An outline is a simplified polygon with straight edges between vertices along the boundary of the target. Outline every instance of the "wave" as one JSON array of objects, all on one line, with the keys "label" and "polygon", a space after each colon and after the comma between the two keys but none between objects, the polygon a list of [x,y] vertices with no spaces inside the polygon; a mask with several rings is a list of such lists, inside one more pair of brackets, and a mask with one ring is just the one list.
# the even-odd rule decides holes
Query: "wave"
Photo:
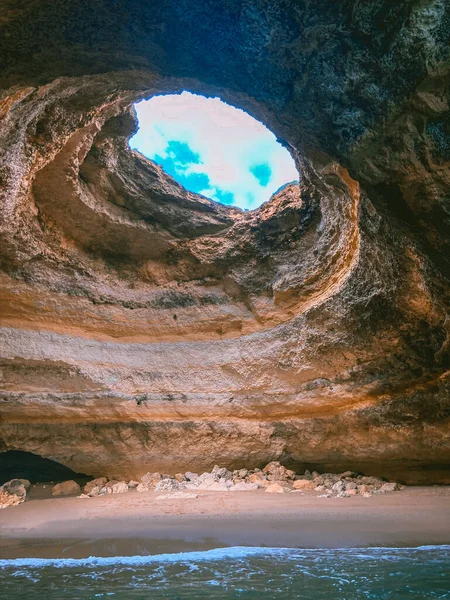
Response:
[{"label": "wave", "polygon": [[417,551],[450,551],[450,545],[425,545],[417,547],[403,547],[399,548],[385,547],[353,548],[315,549],[257,547],[247,547],[241,546],[211,549],[211,550],[161,554],[141,556],[142,555],[102,557],[92,556],[85,558],[32,558],[0,559],[0,568],[22,567],[35,568],[51,567],[56,568],[87,567],[104,567],[121,565],[126,566],[143,566],[158,563],[176,563],[214,561],[219,561],[227,559],[243,559],[256,556],[268,556],[281,559],[285,558],[316,555],[327,556],[345,555],[350,556],[387,558]]}]

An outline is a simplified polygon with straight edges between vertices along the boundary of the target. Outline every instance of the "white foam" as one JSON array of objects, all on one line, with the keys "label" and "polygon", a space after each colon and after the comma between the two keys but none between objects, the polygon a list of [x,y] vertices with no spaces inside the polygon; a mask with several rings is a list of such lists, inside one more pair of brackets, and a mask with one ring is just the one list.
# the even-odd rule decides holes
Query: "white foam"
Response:
[{"label": "white foam", "polygon": [[391,553],[435,550],[450,551],[450,545],[423,545],[425,546],[396,548],[385,547],[320,549],[253,547],[235,547],[219,548],[203,551],[198,551],[141,556],[137,555],[129,556],[98,557],[94,556],[79,559],[69,558],[30,558],[4,559],[0,560],[0,568],[22,567],[35,568],[51,567],[56,568],[91,567],[104,567],[121,565],[126,566],[143,566],[156,563],[168,563],[218,561],[225,559],[242,559],[247,557],[264,555],[276,558],[289,558],[290,554],[296,557],[300,554],[305,556],[313,554],[329,555],[342,554],[355,554],[368,556],[375,554],[383,553],[387,555]]}]

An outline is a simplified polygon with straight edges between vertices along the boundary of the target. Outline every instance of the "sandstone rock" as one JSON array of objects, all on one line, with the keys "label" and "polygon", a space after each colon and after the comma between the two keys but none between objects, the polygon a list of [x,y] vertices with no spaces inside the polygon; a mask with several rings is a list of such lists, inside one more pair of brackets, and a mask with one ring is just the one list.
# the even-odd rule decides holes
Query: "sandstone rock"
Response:
[{"label": "sandstone rock", "polygon": [[233,479],[233,473],[226,468],[224,467],[221,468],[216,465],[213,469],[211,473],[215,478],[220,479],[224,479],[229,481]]},{"label": "sandstone rock", "polygon": [[135,489],[139,486],[139,482],[134,480],[130,480],[128,483],[128,488],[131,489]]},{"label": "sandstone rock", "polygon": [[391,492],[401,490],[400,485],[394,482],[387,482],[389,483],[384,483],[381,487],[379,491],[386,493],[387,492]]},{"label": "sandstone rock", "polygon": [[383,480],[377,477],[369,476],[359,476],[358,479],[358,483],[361,484],[372,485],[377,486],[381,486],[384,482]]},{"label": "sandstone rock", "polygon": [[266,477],[260,472],[249,475],[247,478],[247,482],[250,483],[254,483],[259,485],[257,486],[263,487],[268,486],[270,482],[266,479]]},{"label": "sandstone rock", "polygon": [[306,489],[314,489],[316,486],[314,482],[310,480],[304,479],[298,479],[293,482],[293,488],[297,490]]},{"label": "sandstone rock", "polygon": [[180,483],[187,481],[187,479],[185,475],[181,473],[176,473],[174,477]]},{"label": "sandstone rock", "polygon": [[100,477],[86,483],[83,490],[85,494],[89,494],[94,488],[99,487],[101,488],[105,486],[107,482],[108,481],[106,477]]},{"label": "sandstone rock", "polygon": [[185,473],[186,480],[191,482],[197,480],[199,476],[197,473],[189,472],[189,471]]},{"label": "sandstone rock", "polygon": [[156,472],[151,472],[153,473],[148,472],[143,476],[141,478],[141,483],[145,485],[150,488],[154,486],[156,486],[157,483],[162,480],[162,476],[160,473]]},{"label": "sandstone rock", "polygon": [[256,483],[245,482],[241,482],[230,487],[229,490],[233,492],[244,491],[255,491],[259,489],[259,485]]},{"label": "sandstone rock", "polygon": [[4,483],[2,487],[3,491],[7,493],[25,497],[27,492],[28,492],[31,485],[30,481],[26,479],[18,479],[16,478]]},{"label": "sandstone rock", "polygon": [[341,479],[342,478],[348,478],[346,477],[354,478],[358,476],[358,473],[351,471],[346,471],[340,474]]},{"label": "sandstone rock", "polygon": [[287,469],[283,466],[277,461],[273,461],[264,467],[263,472],[266,474],[269,481],[284,481],[293,480],[295,477],[295,472]]},{"label": "sandstone rock", "polygon": [[84,496],[91,497],[95,497],[101,494],[103,489],[104,489],[104,492],[102,493],[106,493],[106,488],[102,487],[100,487],[99,485],[91,488],[90,492],[87,494],[85,493],[78,497]]},{"label": "sandstone rock", "polygon": [[220,482],[214,481],[210,482],[206,481],[199,485],[197,489],[220,492],[225,491],[227,492],[231,490],[233,486],[232,482],[226,482],[224,481]]},{"label": "sandstone rock", "polygon": [[264,491],[267,493],[285,493],[285,488],[281,485],[277,483],[272,483],[272,484],[267,487],[266,487]]},{"label": "sandstone rock", "polygon": [[67,480],[69,481],[62,482],[55,485],[52,489],[52,496],[60,496],[79,495],[81,491],[80,485],[73,480]]},{"label": "sandstone rock", "polygon": [[339,481],[332,485],[332,491],[336,493],[340,493],[345,491],[345,484],[343,481]]},{"label": "sandstone rock", "polygon": [[27,479],[13,479],[0,486],[0,509],[6,508],[10,506],[15,506],[25,501],[27,492],[31,484]]},{"label": "sandstone rock", "polygon": [[167,492],[179,490],[180,488],[180,483],[174,479],[170,479],[166,478],[167,479],[163,479],[156,484],[155,488],[155,492],[160,492],[167,491]]},{"label": "sandstone rock", "polygon": [[112,493],[116,494],[128,492],[128,485],[126,482],[122,481],[117,483],[112,486]]},{"label": "sandstone rock", "polygon": [[25,497],[14,494],[11,494],[2,490],[2,487],[0,487],[0,509],[6,508],[10,506],[15,506],[25,501]]},{"label": "sandstone rock", "polygon": [[345,491],[347,492],[351,490],[357,490],[358,488],[357,484],[355,482],[351,481],[345,483]]},{"label": "sandstone rock", "polygon": [[153,488],[153,486],[142,483],[139,483],[137,487],[136,485],[136,491],[139,492],[147,492],[152,490]]}]

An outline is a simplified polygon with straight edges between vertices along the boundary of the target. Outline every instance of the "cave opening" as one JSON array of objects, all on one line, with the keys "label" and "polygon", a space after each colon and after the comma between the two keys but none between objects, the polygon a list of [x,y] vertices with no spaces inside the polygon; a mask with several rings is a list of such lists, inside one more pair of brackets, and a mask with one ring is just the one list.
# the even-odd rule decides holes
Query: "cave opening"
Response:
[{"label": "cave opening", "polygon": [[76,472],[69,468],[55,461],[30,452],[15,450],[0,453],[0,485],[12,479],[19,478],[28,479],[32,484],[43,483],[56,483],[68,480],[74,480],[81,485],[92,478],[85,474]]},{"label": "cave opening", "polygon": [[244,111],[228,104],[217,97],[206,97],[184,91],[180,94],[157,95],[134,104],[140,129],[129,141],[130,147],[158,164],[187,190],[197,193],[217,202],[247,210],[255,210],[287,183],[298,182],[299,176],[292,156],[267,127]]}]

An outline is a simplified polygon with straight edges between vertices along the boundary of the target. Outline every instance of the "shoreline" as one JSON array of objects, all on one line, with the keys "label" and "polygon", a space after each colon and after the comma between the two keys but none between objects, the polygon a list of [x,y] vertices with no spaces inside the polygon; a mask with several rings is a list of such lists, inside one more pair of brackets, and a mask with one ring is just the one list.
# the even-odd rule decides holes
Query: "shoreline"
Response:
[{"label": "shoreline", "polygon": [[1,514],[0,558],[85,558],[91,556],[126,556],[198,551],[237,546],[297,548],[340,548],[437,546],[450,544],[450,487],[409,487],[394,494],[376,495],[370,498],[320,498],[312,491],[283,494],[266,494],[262,492],[199,492],[196,499],[157,499],[160,494],[153,492],[120,494],[84,499],[74,497],[30,500],[18,506],[4,509]]}]

